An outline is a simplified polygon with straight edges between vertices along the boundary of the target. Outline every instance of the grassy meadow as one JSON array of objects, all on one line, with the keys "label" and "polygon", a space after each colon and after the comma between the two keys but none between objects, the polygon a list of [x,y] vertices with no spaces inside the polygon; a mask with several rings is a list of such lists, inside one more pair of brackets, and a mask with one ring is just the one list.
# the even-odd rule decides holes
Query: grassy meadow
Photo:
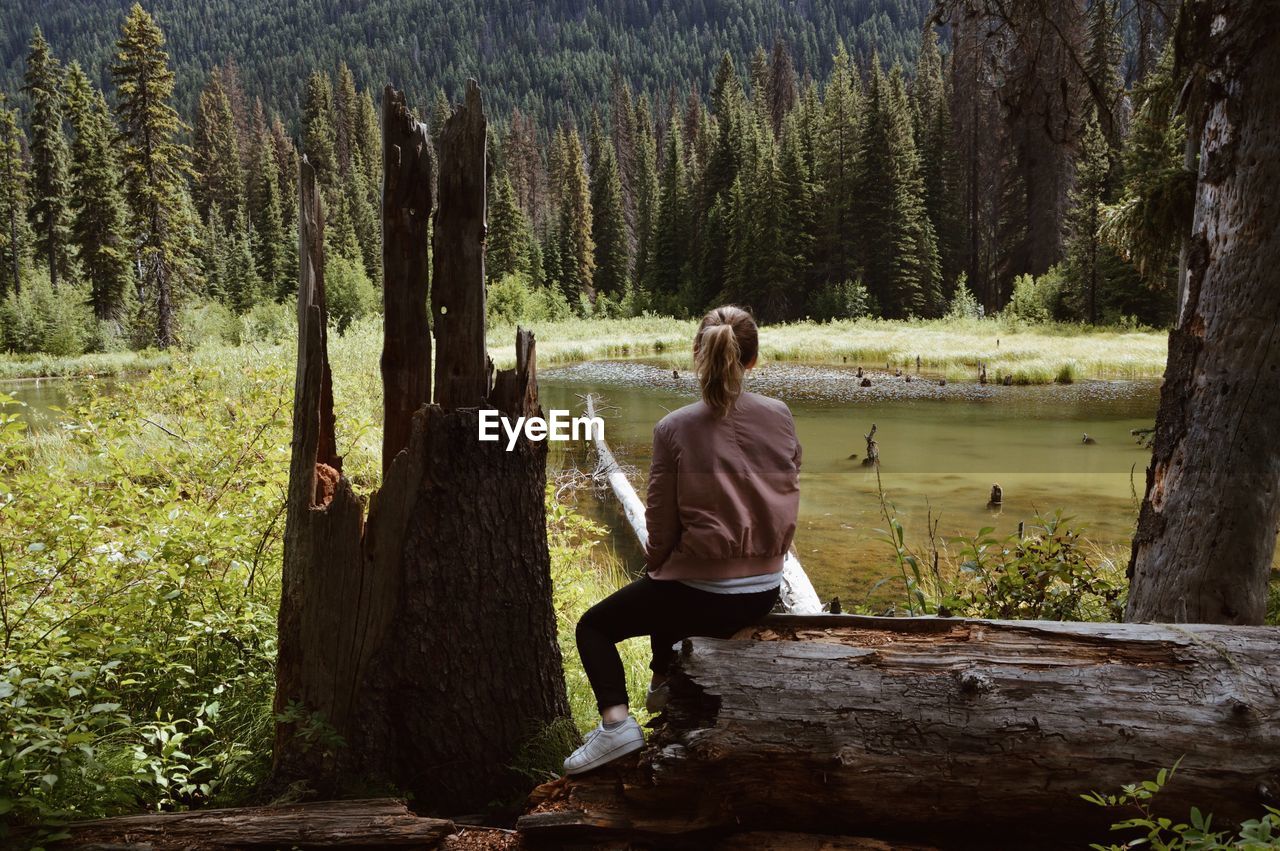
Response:
[{"label": "grassy meadow", "polygon": [[[1167,351],[1167,335],[1162,331],[1055,324],[1031,324],[999,317],[990,319],[955,319],[903,321],[860,319],[827,323],[801,322],[761,328],[761,360],[859,364],[869,368],[914,366],[918,356],[924,369],[952,380],[976,379],[980,362],[986,364],[989,377],[1012,375],[1014,382],[1036,384],[1085,379],[1159,378],[1163,373]],[[539,363],[543,367],[590,360],[635,357],[660,357],[676,368],[690,366],[690,346],[697,322],[666,317],[643,316],[613,319],[588,318],[535,323]],[[0,355],[0,380],[37,377],[110,376],[137,374],[171,362],[171,353],[149,351],[102,353],[70,357]],[[380,340],[377,320],[362,320],[333,340],[334,349],[353,351],[361,368],[376,369]],[[514,362],[514,326],[496,325],[488,331],[488,346],[498,368]],[[291,345],[294,329],[286,323],[265,338],[243,345],[259,356],[277,356]],[[199,347],[204,349],[233,348],[219,338],[210,338]],[[335,370],[345,365],[335,356]]]}]

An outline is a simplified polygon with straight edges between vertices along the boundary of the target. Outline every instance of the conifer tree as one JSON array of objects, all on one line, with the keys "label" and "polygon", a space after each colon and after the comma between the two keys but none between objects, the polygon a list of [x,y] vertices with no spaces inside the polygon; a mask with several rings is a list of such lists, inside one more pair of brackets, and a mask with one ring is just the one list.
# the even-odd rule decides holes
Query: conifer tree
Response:
[{"label": "conifer tree", "polygon": [[1117,20],[1118,0],[1092,0],[1089,11],[1088,46],[1085,62],[1085,69],[1099,124],[1108,143],[1114,150],[1118,150],[1125,130],[1125,117],[1122,113],[1125,89],[1119,66],[1122,53],[1119,24]]},{"label": "conifer tree", "polygon": [[350,173],[356,160],[362,153],[358,137],[360,121],[360,107],[353,74],[346,63],[342,62],[338,67],[336,84],[334,88],[335,157],[338,174],[344,178]]},{"label": "conifer tree", "polygon": [[336,146],[337,142],[332,87],[327,75],[319,71],[315,71],[308,77],[302,122],[302,152],[316,171],[317,181],[325,191],[326,199],[332,204],[332,191],[338,181]]},{"label": "conifer tree", "polygon": [[175,342],[175,299],[184,286],[195,284],[197,277],[192,255],[194,240],[193,210],[185,187],[191,150],[176,140],[183,126],[171,104],[175,74],[169,69],[163,34],[148,13],[136,2],[124,22],[112,71],[116,83],[119,123],[123,141],[122,157],[127,194],[136,233],[134,243],[141,275],[138,281],[139,302],[149,310],[154,308],[156,345],[166,349]]},{"label": "conifer tree", "polygon": [[205,219],[213,208],[218,208],[225,217],[224,224],[229,226],[245,203],[245,182],[237,127],[230,100],[223,85],[221,69],[216,68],[211,72],[199,99],[194,136],[194,166],[197,174],[194,194],[198,211]]},{"label": "conifer tree", "polygon": [[72,263],[69,199],[70,191],[68,142],[64,130],[64,99],[61,68],[37,25],[34,30],[27,57],[23,88],[31,101],[31,200],[30,213],[36,256],[47,264],[51,285],[56,289],[60,279],[69,276]]},{"label": "conifer tree", "polygon": [[580,139],[576,130],[571,128],[563,134],[557,184],[560,188],[559,247],[562,288],[572,304],[576,304],[580,295],[584,295],[593,302],[595,297],[594,278],[596,265],[595,246],[591,231],[592,213],[590,194]]},{"label": "conifer tree", "polygon": [[780,135],[784,119],[794,108],[799,97],[798,82],[791,54],[782,38],[778,36],[775,40],[769,68],[768,94],[772,129],[775,136]]},{"label": "conifer tree", "polygon": [[509,274],[524,273],[531,277],[530,259],[531,235],[527,218],[518,205],[514,187],[507,172],[503,170],[499,173],[494,182],[492,203],[489,212],[489,225],[486,240],[486,273],[490,280],[496,281]]},{"label": "conifer tree", "polygon": [[667,128],[659,187],[659,202],[653,228],[653,254],[647,266],[649,292],[657,296],[666,296],[668,306],[673,307],[675,297],[684,282],[685,264],[687,253],[687,231],[689,215],[685,171],[685,157],[679,122],[673,118]]},{"label": "conifer tree", "polygon": [[253,250],[254,235],[246,213],[243,207],[237,211],[228,235],[228,257],[227,270],[229,281],[228,306],[240,313],[247,311],[263,298],[263,285]]},{"label": "conifer tree", "polygon": [[18,120],[17,111],[6,107],[4,95],[0,92],[0,295],[9,292],[19,293],[21,288],[21,267],[27,253],[30,237],[26,214],[29,173],[24,159],[25,137]]},{"label": "conifer tree", "polygon": [[72,234],[82,271],[90,286],[91,304],[98,319],[118,322],[125,319],[134,281],[134,272],[129,248],[127,208],[120,184],[122,176],[114,142],[114,126],[103,94],[94,88],[78,64],[72,62],[67,75],[67,97],[68,115],[73,131],[71,179],[72,191]]},{"label": "conifer tree", "polygon": [[1066,252],[1067,275],[1074,287],[1079,315],[1095,325],[1099,317],[1099,294],[1103,284],[1106,247],[1102,242],[1100,232],[1103,211],[1112,187],[1113,162],[1112,153],[1101,128],[1101,124],[1095,111],[1087,121],[1079,159],[1076,165],[1076,183],[1071,195],[1071,206],[1067,217],[1068,237]]},{"label": "conifer tree", "polygon": [[855,277],[860,249],[857,230],[853,226],[854,213],[853,206],[857,193],[859,135],[862,106],[862,95],[855,72],[844,46],[840,43],[834,58],[833,70],[826,84],[814,155],[818,182],[819,213],[814,251],[817,277],[825,283],[840,283]]},{"label": "conifer tree", "polygon": [[597,290],[618,298],[626,291],[629,265],[620,175],[612,146],[605,143],[601,148],[599,160],[592,165],[591,184],[592,236],[595,246],[595,262],[594,285]]},{"label": "conifer tree", "polygon": [[924,31],[914,82],[912,103],[914,122],[914,137],[919,155],[925,207],[936,237],[939,273],[944,283],[940,300],[945,301],[950,296],[949,288],[960,273],[961,217],[958,205],[957,179],[950,105],[935,33],[930,25]]},{"label": "conifer tree", "polygon": [[649,102],[646,95],[642,94],[637,101],[635,115],[635,138],[636,164],[634,190],[636,210],[636,247],[633,268],[634,279],[647,290],[650,284],[650,264],[653,253],[653,238],[658,206],[656,151]]},{"label": "conifer tree", "polygon": [[278,181],[278,167],[274,145],[267,130],[263,127],[255,144],[256,162],[251,174],[250,194],[254,240],[254,256],[262,281],[264,294],[278,300],[286,298],[295,288],[290,271],[288,258],[297,251],[285,228],[282,203]]},{"label": "conifer tree", "polygon": [[900,68],[896,64],[887,78],[880,68],[878,57],[873,56],[861,143],[859,226],[863,235],[866,282],[888,317],[899,318],[909,315],[931,315],[940,309],[941,285],[933,227],[925,211],[919,162],[914,143],[910,114]]}]

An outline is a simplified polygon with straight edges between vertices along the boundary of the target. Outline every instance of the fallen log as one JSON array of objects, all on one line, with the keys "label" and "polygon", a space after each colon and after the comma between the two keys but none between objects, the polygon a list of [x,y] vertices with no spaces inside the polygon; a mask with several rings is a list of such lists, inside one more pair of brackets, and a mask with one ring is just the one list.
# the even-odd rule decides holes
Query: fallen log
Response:
[{"label": "fallen log", "polygon": [[419,817],[410,812],[404,802],[392,799],[370,799],[259,807],[200,810],[190,812],[128,816],[77,823],[66,828],[71,837],[51,847],[127,851],[230,851],[242,849],[396,848],[435,848],[443,838],[456,832],[454,824],[446,820]]},{"label": "fallen log", "polygon": [[[596,430],[594,442],[599,460],[598,473],[607,480],[642,548],[647,545],[648,537],[644,505],[608,446],[601,430]],[[784,561],[780,600],[785,612],[797,614],[817,614],[822,612],[822,603],[793,549],[788,552]],[[586,397],[587,418],[596,417],[594,397],[589,393]]]},{"label": "fallen log", "polygon": [[540,790],[518,826],[527,837],[678,836],[764,830],[866,835],[955,847],[1074,847],[1108,838],[1109,824],[1130,816],[1088,804],[1079,796],[1152,778],[1181,759],[1177,772],[1155,801],[1158,812],[1186,820],[1191,805],[1213,814],[1218,825],[1260,816],[1280,791],[1280,688],[1274,660],[1280,655],[1280,629],[1187,625],[1106,624],[776,615],[730,640],[686,639],[670,680],[672,696],[648,745],[635,757]]}]

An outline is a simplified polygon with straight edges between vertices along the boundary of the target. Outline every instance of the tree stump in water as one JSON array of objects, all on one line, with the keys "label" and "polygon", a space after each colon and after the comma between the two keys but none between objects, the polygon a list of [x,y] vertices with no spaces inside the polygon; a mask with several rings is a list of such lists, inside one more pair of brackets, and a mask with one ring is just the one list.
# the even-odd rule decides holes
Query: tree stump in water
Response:
[{"label": "tree stump in water", "polygon": [[878,426],[873,423],[870,432],[864,435],[864,439],[866,443],[866,455],[862,462],[863,466],[878,466],[879,460],[878,443],[875,438]]},{"label": "tree stump in water", "polygon": [[[383,366],[385,403],[384,482],[370,500],[367,520],[334,452],[334,416],[324,332],[323,227],[312,168],[302,166],[300,338],[280,629],[274,780],[278,786],[301,780],[323,795],[380,782],[412,794],[416,807],[433,811],[475,810],[512,793],[521,785],[511,768],[522,744],[569,715],[558,648],[545,527],[545,445],[521,439],[510,453],[504,443],[478,441],[479,408],[495,408],[508,417],[539,414],[533,334],[517,331],[517,366],[493,376],[484,341],[485,124],[478,87],[469,83],[466,103],[447,121],[441,152],[440,209],[435,216],[436,405],[428,405],[430,333],[425,322],[424,198],[429,200],[430,147],[423,128],[405,111],[400,93],[388,91],[384,132],[388,188],[384,196],[386,304],[409,314],[386,321]],[[336,483],[327,502],[316,501],[316,470],[331,467]]]}]

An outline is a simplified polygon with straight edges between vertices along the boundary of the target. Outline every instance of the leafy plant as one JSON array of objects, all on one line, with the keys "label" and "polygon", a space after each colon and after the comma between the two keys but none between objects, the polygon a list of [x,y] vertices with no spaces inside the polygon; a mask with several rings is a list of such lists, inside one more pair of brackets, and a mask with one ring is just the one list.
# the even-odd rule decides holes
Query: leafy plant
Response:
[{"label": "leafy plant", "polygon": [[1178,761],[1172,769],[1161,769],[1155,779],[1125,785],[1118,794],[1087,793],[1081,797],[1090,803],[1109,808],[1132,808],[1137,815],[1111,825],[1113,831],[1136,831],[1139,835],[1121,844],[1091,844],[1094,851],[1120,851],[1140,847],[1150,848],[1154,851],[1263,851],[1280,848],[1280,809],[1268,807],[1262,817],[1245,821],[1235,833],[1226,830],[1214,831],[1211,816],[1192,806],[1187,822],[1179,822],[1156,814],[1152,802],[1177,772]]}]

